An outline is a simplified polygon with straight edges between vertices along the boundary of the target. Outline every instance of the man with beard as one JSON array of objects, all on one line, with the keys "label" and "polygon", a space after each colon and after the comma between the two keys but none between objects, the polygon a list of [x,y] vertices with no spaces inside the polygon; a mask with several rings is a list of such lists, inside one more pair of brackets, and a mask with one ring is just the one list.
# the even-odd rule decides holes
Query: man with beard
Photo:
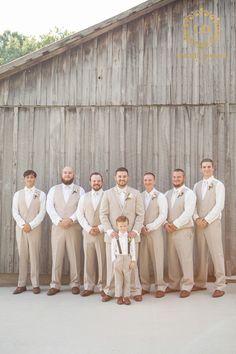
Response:
[{"label": "man with beard", "polygon": [[35,184],[37,175],[35,171],[31,170],[28,170],[23,173],[25,185],[24,189],[16,192],[13,198],[12,213],[16,223],[16,237],[19,255],[19,272],[18,285],[13,294],[19,294],[27,290],[26,288],[28,268],[28,263],[30,259],[31,276],[31,280],[33,288],[32,290],[34,294],[39,294],[41,291],[39,285],[39,259],[41,239],[41,225],[46,212],[45,204],[46,198],[45,193],[35,188]]},{"label": "man with beard", "polygon": [[191,190],[185,186],[185,172],[181,169],[175,169],[172,174],[172,183],[174,188],[168,191],[166,194],[168,205],[168,214],[167,221],[165,225],[165,229],[168,234],[168,264],[169,286],[166,290],[166,293],[180,290],[180,297],[185,298],[189,296],[193,286],[193,239],[194,235],[193,228],[193,221],[192,217],[195,209],[196,201],[196,197],[192,190]]},{"label": "man with beard", "polygon": [[167,285],[164,280],[164,243],[162,227],[163,224],[166,220],[168,207],[166,197],[155,188],[155,176],[151,171],[144,174],[143,180],[145,191],[141,194],[145,208],[144,225],[141,232],[140,255],[140,276],[143,294],[149,293],[151,285],[150,273],[150,269],[153,269],[156,292],[154,297],[159,298],[165,296],[165,292]]},{"label": "man with beard", "polygon": [[[125,167],[121,167],[116,170],[115,175],[116,186],[104,192],[103,198],[101,203],[100,212],[100,219],[105,231],[106,257],[107,267],[107,273],[106,286],[104,290],[105,296],[102,297],[102,301],[105,302],[111,300],[115,293],[114,282],[114,275],[111,254],[111,239],[118,236],[118,231],[116,221],[117,217],[123,215],[127,217],[129,221],[128,234],[128,238],[135,238],[136,254],[138,257],[138,251],[140,239],[140,233],[144,219],[144,209],[141,195],[139,191],[128,186],[128,171]],[[142,301],[141,288],[137,265],[136,265],[132,271],[131,276],[131,293],[135,301]]]},{"label": "man with beard", "polygon": [[221,219],[221,214],[224,208],[225,194],[225,188],[223,183],[215,178],[214,177],[214,167],[213,160],[206,158],[201,161],[201,171],[203,175],[203,180],[194,185],[194,191],[197,197],[197,203],[194,217],[196,224],[196,233],[199,263],[199,270],[193,290],[206,290],[206,286],[208,269],[208,257],[210,252],[214,267],[214,271],[216,279],[214,291],[212,295],[214,297],[222,297],[225,293],[225,271],[223,247],[222,242]]},{"label": "man with beard", "polygon": [[73,183],[74,179],[74,170],[70,167],[65,167],[62,171],[62,184],[54,186],[50,189],[48,194],[46,208],[52,222],[51,242],[52,248],[52,277],[50,287],[47,293],[49,296],[57,294],[60,290],[61,284],[61,278],[65,248],[67,251],[70,267],[70,286],[73,294],[76,295],[80,293],[79,284],[80,286],[80,258],[82,238],[81,229],[76,217],[76,211],[80,197],[85,193],[83,188]]},{"label": "man with beard", "polygon": [[99,216],[99,212],[103,191],[102,187],[103,183],[103,179],[101,174],[97,172],[93,172],[90,176],[90,181],[91,191],[83,195],[80,200],[76,214],[79,222],[83,229],[84,260],[84,289],[81,293],[81,296],[88,296],[94,293],[95,284],[97,285],[101,293],[105,285],[105,274],[106,270],[105,255],[105,248],[103,227],[101,224]]}]

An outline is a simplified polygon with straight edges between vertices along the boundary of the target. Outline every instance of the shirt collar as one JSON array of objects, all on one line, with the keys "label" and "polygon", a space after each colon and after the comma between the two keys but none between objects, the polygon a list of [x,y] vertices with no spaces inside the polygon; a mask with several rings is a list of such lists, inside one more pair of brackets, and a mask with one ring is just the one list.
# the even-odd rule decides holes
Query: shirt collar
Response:
[{"label": "shirt collar", "polygon": [[174,191],[175,193],[179,193],[185,188],[185,184],[181,186],[182,187],[176,188],[174,186]]},{"label": "shirt collar", "polygon": [[36,189],[36,187],[34,186],[31,188],[29,188],[25,186],[24,189],[27,193],[28,192],[34,193]]},{"label": "shirt collar", "polygon": [[127,191],[127,186],[124,187],[126,188],[119,188],[116,184],[116,186],[118,193],[126,193]]},{"label": "shirt collar", "polygon": [[95,195],[99,195],[103,193],[103,189],[102,188],[98,191],[96,191],[92,189],[91,191],[93,196]]},{"label": "shirt collar", "polygon": [[147,192],[145,189],[145,194],[148,196],[153,196],[153,195],[156,191],[154,187],[150,192]]},{"label": "shirt collar", "polygon": [[203,182],[207,183],[209,186],[210,182],[211,184],[214,179],[214,176],[212,176],[207,179],[203,178]]},{"label": "shirt collar", "polygon": [[71,189],[71,191],[74,187],[74,183],[70,184],[71,185],[67,185],[63,183],[62,184],[63,188],[66,189]]},{"label": "shirt collar", "polygon": [[125,238],[128,236],[128,232],[122,233],[119,232],[118,234],[120,236],[118,237]]}]

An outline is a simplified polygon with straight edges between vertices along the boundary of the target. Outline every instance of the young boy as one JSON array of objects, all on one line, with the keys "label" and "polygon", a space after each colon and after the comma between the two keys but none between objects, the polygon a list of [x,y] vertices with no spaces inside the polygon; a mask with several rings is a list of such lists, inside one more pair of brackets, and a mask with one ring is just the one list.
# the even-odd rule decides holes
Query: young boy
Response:
[{"label": "young boy", "polygon": [[116,220],[118,231],[118,238],[112,238],[111,251],[112,262],[114,262],[115,288],[115,295],[117,298],[117,304],[121,305],[122,304],[130,305],[130,285],[131,271],[135,266],[136,257],[135,256],[135,242],[133,238],[132,239],[128,237],[128,229],[129,221],[126,216],[119,216]]}]

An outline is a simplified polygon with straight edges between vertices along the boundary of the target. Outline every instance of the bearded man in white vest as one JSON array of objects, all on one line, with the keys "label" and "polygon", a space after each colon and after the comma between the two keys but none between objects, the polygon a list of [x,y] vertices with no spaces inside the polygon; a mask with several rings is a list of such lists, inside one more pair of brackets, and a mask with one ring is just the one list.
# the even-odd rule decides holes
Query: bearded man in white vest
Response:
[{"label": "bearded man in white vest", "polygon": [[77,211],[77,218],[83,229],[84,262],[84,289],[80,294],[84,297],[89,296],[94,293],[95,286],[97,286],[102,296],[103,294],[103,289],[105,285],[106,277],[106,263],[105,248],[103,227],[100,220],[99,213],[100,206],[103,193],[103,180],[102,175],[98,172],[93,172],[90,176],[90,181],[91,191],[83,195],[80,200]]},{"label": "bearded man in white vest", "polygon": [[28,263],[30,259],[30,275],[33,288],[32,290],[34,294],[39,294],[41,291],[39,284],[39,261],[41,241],[41,227],[46,211],[45,203],[46,199],[45,193],[36,188],[35,185],[37,175],[35,171],[31,170],[28,170],[23,173],[25,185],[24,189],[17,191],[14,195],[13,200],[12,211],[13,217],[16,222],[16,237],[19,256],[19,270],[18,285],[13,294],[19,294],[27,290],[26,288],[28,267]]},{"label": "bearded man in white vest", "polygon": [[63,262],[66,249],[67,251],[70,268],[70,285],[72,294],[76,295],[80,293],[80,260],[82,244],[82,238],[81,227],[77,221],[76,212],[80,198],[85,192],[83,188],[73,183],[75,175],[72,167],[63,167],[61,179],[62,183],[54,186],[50,189],[47,198],[46,208],[52,222],[51,240],[52,252],[52,277],[49,290],[48,290],[47,295],[51,296],[56,294],[60,291]]},{"label": "bearded man in white vest", "polygon": [[145,190],[142,194],[143,201],[145,209],[144,222],[141,232],[141,236],[139,260],[139,269],[143,295],[150,292],[151,282],[152,284],[150,271],[151,269],[154,276],[155,290],[155,297],[160,298],[164,296],[167,285],[164,280],[164,242],[162,226],[166,220],[168,208],[166,197],[154,187],[156,181],[155,176],[151,171],[144,174],[143,182]]},{"label": "bearded man in white vest", "polygon": [[[121,167],[116,170],[115,175],[116,186],[104,192],[100,209],[100,219],[105,231],[106,257],[107,273],[106,285],[104,289],[105,296],[102,297],[102,301],[106,302],[112,299],[115,295],[114,278],[114,274],[111,255],[111,244],[112,238],[118,237],[118,231],[116,221],[117,217],[124,215],[129,219],[128,238],[135,238],[135,252],[138,256],[138,252],[140,240],[140,234],[144,219],[144,208],[142,198],[140,192],[137,190],[128,186],[128,180],[129,178],[128,171],[125,167]],[[137,265],[136,265],[131,274],[131,294],[135,301],[142,301],[142,292]]]},{"label": "bearded man in white vest", "polygon": [[213,297],[222,297],[225,293],[225,271],[224,256],[222,240],[221,219],[221,215],[224,208],[225,196],[225,188],[222,182],[213,177],[214,169],[214,164],[212,159],[206,158],[201,161],[201,171],[204,179],[195,184],[194,189],[197,198],[197,202],[194,217],[196,224],[196,235],[198,252],[199,266],[198,272],[193,290],[206,290],[206,286],[208,271],[208,261],[209,251],[213,262],[216,281],[214,287]]},{"label": "bearded man in white vest", "polygon": [[166,293],[180,291],[180,297],[185,298],[189,296],[194,285],[193,264],[193,248],[194,230],[193,215],[196,203],[196,197],[192,190],[185,186],[185,172],[181,169],[178,168],[173,171],[172,176],[172,183],[174,188],[168,191],[166,194],[168,205],[168,213],[167,222],[164,227],[168,235],[168,264],[169,286],[166,290]]}]

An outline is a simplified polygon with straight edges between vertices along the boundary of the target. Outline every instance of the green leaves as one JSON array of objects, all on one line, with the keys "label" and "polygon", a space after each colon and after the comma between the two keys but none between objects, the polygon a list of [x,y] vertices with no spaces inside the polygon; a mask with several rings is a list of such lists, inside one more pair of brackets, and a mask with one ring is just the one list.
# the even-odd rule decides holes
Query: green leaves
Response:
[{"label": "green leaves", "polygon": [[17,58],[46,46],[54,42],[64,38],[74,33],[67,30],[62,30],[56,27],[51,30],[46,34],[41,35],[37,38],[33,36],[28,36],[21,34],[17,32],[12,32],[8,30],[4,31],[0,36],[0,65],[7,63]]}]

